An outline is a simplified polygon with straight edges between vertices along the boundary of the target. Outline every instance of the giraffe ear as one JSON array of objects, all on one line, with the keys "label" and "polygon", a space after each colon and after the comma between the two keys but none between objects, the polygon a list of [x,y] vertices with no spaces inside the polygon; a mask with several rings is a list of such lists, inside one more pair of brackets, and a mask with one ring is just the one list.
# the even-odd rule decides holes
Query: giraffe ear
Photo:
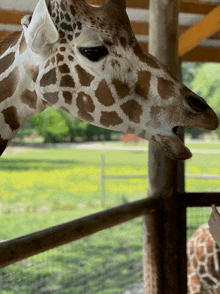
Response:
[{"label": "giraffe ear", "polygon": [[57,42],[59,39],[59,34],[53,22],[49,13],[46,0],[40,0],[37,5],[34,11],[30,24],[27,28],[24,28],[27,43],[33,52],[34,52],[43,56],[48,55],[48,52],[50,52],[53,44]]}]

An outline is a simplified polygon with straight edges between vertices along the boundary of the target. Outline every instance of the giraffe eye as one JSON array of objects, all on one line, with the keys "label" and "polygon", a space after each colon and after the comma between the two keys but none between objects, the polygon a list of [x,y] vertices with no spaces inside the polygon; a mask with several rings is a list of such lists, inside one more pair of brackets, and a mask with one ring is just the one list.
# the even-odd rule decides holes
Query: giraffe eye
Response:
[{"label": "giraffe eye", "polygon": [[97,62],[102,59],[107,55],[108,55],[108,51],[105,46],[99,46],[95,47],[81,47],[78,49],[81,54],[88,59],[93,62]]}]

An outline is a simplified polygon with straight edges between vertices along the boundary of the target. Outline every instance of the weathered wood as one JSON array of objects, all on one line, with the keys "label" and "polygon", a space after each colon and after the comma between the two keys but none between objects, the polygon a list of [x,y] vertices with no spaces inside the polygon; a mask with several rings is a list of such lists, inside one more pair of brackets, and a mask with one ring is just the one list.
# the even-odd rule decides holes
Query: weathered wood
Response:
[{"label": "weathered wood", "polygon": [[[156,278],[152,275],[148,275],[147,271],[144,272],[145,284],[145,294],[158,294],[162,293],[183,294],[187,293],[186,270],[182,270],[182,265],[186,267],[186,256],[185,237],[180,236],[184,231],[186,225],[185,214],[185,210],[181,210],[177,195],[178,185],[178,165],[177,161],[170,160],[156,143],[150,141],[149,148],[149,190],[148,194],[151,196],[160,191],[163,193],[165,204],[165,209],[160,215],[157,213],[145,217],[144,224],[144,235],[146,236],[150,234],[151,238],[144,248],[144,256],[149,256],[148,261],[151,265],[151,271],[157,273]],[[178,15],[179,1],[175,0],[150,0],[150,24],[149,47],[149,52],[170,68],[174,75],[178,76]],[[160,262],[158,262],[158,258],[154,256],[160,256]]]},{"label": "weathered wood", "polygon": [[219,5],[208,14],[200,21],[193,26],[191,27],[180,36],[179,41],[179,56],[183,56],[190,51],[196,47],[199,43],[215,34],[215,33],[219,31],[220,27],[220,5]]},{"label": "weathered wood", "polygon": [[[188,53],[186,54],[182,57],[182,61],[202,62],[220,62],[220,48],[210,47],[198,46]],[[141,47],[147,52],[148,52],[148,43],[140,42]]]},{"label": "weathered wood", "polygon": [[185,207],[211,207],[212,204],[217,204],[215,205],[220,206],[220,192],[213,193],[209,192],[211,193],[200,193],[196,192],[198,193],[180,193],[178,197],[179,199],[180,204]]},{"label": "weathered wood", "polygon": [[220,48],[210,47],[198,46],[188,53],[183,56],[183,61],[202,62],[215,62],[219,63],[220,61]]},{"label": "weathered wood", "polygon": [[93,234],[100,231],[120,224],[133,219],[134,218],[139,217],[148,213],[153,213],[163,206],[163,200],[158,194],[157,196],[141,200],[124,205],[119,206],[111,209],[94,214],[72,221],[59,225],[27,235],[12,239],[0,242],[0,268],[37,254],[82,238]]},{"label": "weathered wood", "polygon": [[[180,5],[180,12],[186,13],[205,14],[209,13],[214,7],[215,7],[216,3],[207,1],[208,2],[202,2],[198,0],[181,0]],[[126,6],[130,8],[136,8],[149,9],[149,0],[126,0]],[[101,5],[107,2],[107,0],[85,0],[90,4]]]}]

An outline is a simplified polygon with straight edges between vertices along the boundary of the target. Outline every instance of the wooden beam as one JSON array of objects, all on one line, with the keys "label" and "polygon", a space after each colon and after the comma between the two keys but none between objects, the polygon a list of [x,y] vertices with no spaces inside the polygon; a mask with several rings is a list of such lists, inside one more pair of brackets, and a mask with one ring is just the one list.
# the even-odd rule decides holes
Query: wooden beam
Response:
[{"label": "wooden beam", "polygon": [[[208,2],[201,2],[198,0],[181,0],[180,3],[180,12],[186,13],[205,14],[209,13],[216,5],[216,4]],[[126,0],[126,4],[127,8],[134,8],[149,9],[149,0]],[[85,0],[91,5],[102,5],[108,1],[106,0]]]},{"label": "wooden beam", "polygon": [[159,194],[153,197],[137,201],[123,205],[107,210],[96,213],[82,218],[59,225],[24,236],[0,242],[0,269],[8,265],[37,254],[82,238],[88,236],[105,229],[112,227],[141,216],[148,213],[153,213],[163,206],[164,202]]},{"label": "wooden beam", "polygon": [[179,56],[183,56],[190,51],[196,47],[199,43],[208,38],[220,30],[220,5],[219,5],[208,14],[200,21],[198,23],[191,27],[179,37]]},{"label": "wooden beam", "polygon": [[217,4],[213,2],[213,3],[206,1],[208,2],[203,2],[199,0],[181,0],[180,3],[180,12],[185,13],[203,14],[206,14],[210,12],[216,5]]},{"label": "wooden beam", "polygon": [[[185,26],[179,26],[179,39],[182,34],[187,32],[190,28],[191,27]],[[209,39],[220,40],[220,31],[217,32],[213,34],[213,35],[209,37]]]},{"label": "wooden beam", "polygon": [[21,18],[25,15],[29,13],[27,12],[18,11],[10,10],[0,10],[0,23],[4,24],[8,24],[19,25],[21,24]]},{"label": "wooden beam", "polygon": [[[186,13],[205,14],[209,13],[216,5],[216,4],[208,2],[202,2],[198,0],[181,0],[180,5],[180,12]],[[32,12],[17,11],[9,10],[0,10],[0,23],[15,24],[19,25],[20,23],[20,19],[25,15]],[[149,9],[149,0],[127,0],[126,3],[127,7],[130,8]],[[91,5],[102,5],[108,1],[106,0],[85,0]]]},{"label": "wooden beam", "polygon": [[197,47],[182,57],[182,61],[202,62],[215,62],[220,63],[220,46],[219,48],[209,47],[204,47],[198,46],[200,47]]},{"label": "wooden beam", "polygon": [[4,31],[0,31],[0,42],[12,33],[13,32]]},{"label": "wooden beam", "polygon": [[180,193],[178,197],[179,197],[181,205],[182,205],[185,207],[211,207],[212,204],[217,204],[215,205],[220,206],[220,193],[218,192],[214,193],[200,193],[196,192],[198,193]]},{"label": "wooden beam", "polygon": [[[198,46],[200,47],[197,47],[190,52],[183,56],[182,59],[183,61],[200,62],[215,62],[220,63],[220,48],[208,47]],[[140,44],[143,49],[147,52],[148,52],[148,43],[143,43],[141,42]]]}]

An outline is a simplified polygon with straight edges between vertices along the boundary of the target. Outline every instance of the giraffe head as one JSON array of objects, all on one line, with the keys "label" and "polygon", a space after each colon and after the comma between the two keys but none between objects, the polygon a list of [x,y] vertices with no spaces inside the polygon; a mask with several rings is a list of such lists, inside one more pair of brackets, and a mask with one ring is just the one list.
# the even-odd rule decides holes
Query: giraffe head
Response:
[{"label": "giraffe head", "polygon": [[40,0],[32,17],[25,17],[22,22],[24,30],[24,38],[31,57],[31,62],[39,64],[39,72],[36,82],[36,91],[38,95],[47,106],[55,105],[60,108],[65,110],[79,118],[98,126],[124,132],[133,133],[145,139],[157,141],[172,159],[186,159],[191,157],[191,153],[184,145],[176,135],[179,126],[204,128],[211,131],[218,127],[218,120],[216,115],[203,99],[191,91],[171,75],[168,69],[152,56],[142,50],[133,34],[126,11],[125,0],[110,0],[101,7],[92,7],[83,0]]}]

